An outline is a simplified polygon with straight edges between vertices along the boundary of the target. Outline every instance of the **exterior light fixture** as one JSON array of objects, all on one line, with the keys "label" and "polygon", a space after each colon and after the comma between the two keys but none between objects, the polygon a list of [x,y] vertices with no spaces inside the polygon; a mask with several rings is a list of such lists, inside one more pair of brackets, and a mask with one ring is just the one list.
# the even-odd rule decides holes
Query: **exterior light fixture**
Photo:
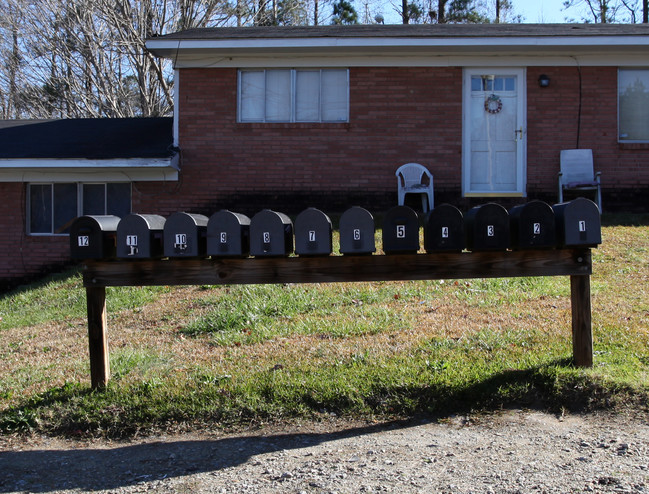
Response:
[{"label": "exterior light fixture", "polygon": [[550,79],[547,75],[543,74],[539,76],[538,81],[539,87],[544,88],[549,87],[550,83]]}]

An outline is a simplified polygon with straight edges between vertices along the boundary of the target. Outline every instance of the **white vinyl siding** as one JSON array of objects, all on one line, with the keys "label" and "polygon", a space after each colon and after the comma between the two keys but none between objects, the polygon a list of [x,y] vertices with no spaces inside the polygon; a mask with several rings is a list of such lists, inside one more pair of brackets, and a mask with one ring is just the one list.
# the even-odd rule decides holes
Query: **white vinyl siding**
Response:
[{"label": "white vinyl siding", "polygon": [[348,69],[254,69],[239,71],[238,110],[238,121],[243,122],[347,122],[349,113]]}]

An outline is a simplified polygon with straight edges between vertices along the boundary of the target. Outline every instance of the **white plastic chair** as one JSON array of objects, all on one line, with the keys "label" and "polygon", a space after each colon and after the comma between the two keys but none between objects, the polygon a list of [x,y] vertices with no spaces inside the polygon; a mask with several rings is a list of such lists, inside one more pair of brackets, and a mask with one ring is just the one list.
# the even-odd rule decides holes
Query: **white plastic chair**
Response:
[{"label": "white plastic chair", "polygon": [[559,203],[563,202],[563,195],[564,191],[594,191],[597,205],[601,214],[602,209],[601,198],[600,172],[594,173],[592,149],[571,149],[569,150],[562,150],[560,154],[560,171],[558,176],[559,196]]},{"label": "white plastic chair", "polygon": [[[434,208],[433,176],[425,167],[417,163],[408,163],[399,167],[395,173],[398,183],[398,205],[404,205],[405,198],[406,194],[422,194],[422,209],[424,213]],[[427,180],[423,179],[427,176]]]}]

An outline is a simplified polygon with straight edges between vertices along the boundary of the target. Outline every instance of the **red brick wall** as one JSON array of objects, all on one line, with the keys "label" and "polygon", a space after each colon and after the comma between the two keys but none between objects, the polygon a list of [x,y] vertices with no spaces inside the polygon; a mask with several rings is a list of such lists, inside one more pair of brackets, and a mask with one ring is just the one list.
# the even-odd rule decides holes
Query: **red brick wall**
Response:
[{"label": "red brick wall", "polygon": [[[649,188],[649,144],[618,144],[617,139],[617,67],[536,67],[528,69],[528,192],[530,196],[552,194],[556,197],[559,152],[563,149],[580,148],[593,148],[595,170],[603,172],[601,176],[605,209],[633,208],[646,210],[647,206],[639,203]],[[539,88],[537,81],[540,74],[547,74],[551,80],[549,88]]]},{"label": "red brick wall", "polygon": [[[236,119],[236,69],[184,69],[180,71],[180,145],[183,151],[183,204],[190,209],[244,204],[253,193],[269,201],[269,208],[284,197],[299,197],[302,191],[312,195],[314,204],[345,196],[375,201],[382,197],[389,203],[396,197],[394,171],[399,165],[409,161],[424,163],[434,175],[436,195],[442,200],[466,204],[461,198],[462,68],[351,68],[350,73],[350,122],[346,124],[237,124]],[[622,146],[617,143],[617,67],[535,67],[528,69],[528,171],[527,189],[529,197],[556,200],[559,150],[578,147],[594,149],[597,170],[602,170],[605,195],[622,197],[649,184],[649,168],[640,165],[649,158],[649,146]],[[541,73],[551,78],[550,88],[539,88],[537,80]]]},{"label": "red brick wall", "polygon": [[296,191],[326,198],[332,191],[358,197],[391,194],[396,198],[395,168],[407,161],[416,161],[426,165],[435,174],[435,187],[452,188],[457,185],[461,166],[461,68],[430,69],[422,68],[352,68],[350,72],[350,122],[342,124],[242,124],[236,122],[237,69],[183,69],[180,73],[180,105],[179,130],[182,153],[183,179],[181,191],[183,207],[201,209],[210,204],[222,204],[219,199],[225,197],[235,200],[233,190],[242,197],[257,193],[270,197],[289,196]]},{"label": "red brick wall", "polygon": [[[179,136],[182,151],[181,180],[177,183],[135,183],[133,191],[133,212],[167,214],[184,210],[208,214],[226,206],[250,215],[264,206],[294,212],[309,204],[331,213],[355,203],[377,211],[396,202],[395,168],[409,160],[425,164],[434,175],[436,202],[450,201],[466,208],[471,202],[461,199],[462,68],[350,68],[350,122],[341,124],[242,124],[236,122],[237,69],[180,69]],[[597,170],[603,171],[604,209],[612,209],[649,192],[649,145],[621,145],[617,143],[617,67],[534,67],[528,69],[527,185],[528,197],[556,201],[559,150],[577,147],[593,148]],[[0,184],[0,233],[0,280],[39,272],[42,266],[66,261],[68,254],[68,237],[26,237],[24,184]],[[541,73],[551,78],[549,88],[539,88],[537,80]],[[646,198],[639,208],[647,210]]]},{"label": "red brick wall", "polygon": [[68,237],[36,236],[25,236],[26,215],[26,200],[25,196],[26,186],[21,183],[0,183],[0,249],[0,289],[11,279],[41,274],[50,266],[68,262],[69,258]]}]

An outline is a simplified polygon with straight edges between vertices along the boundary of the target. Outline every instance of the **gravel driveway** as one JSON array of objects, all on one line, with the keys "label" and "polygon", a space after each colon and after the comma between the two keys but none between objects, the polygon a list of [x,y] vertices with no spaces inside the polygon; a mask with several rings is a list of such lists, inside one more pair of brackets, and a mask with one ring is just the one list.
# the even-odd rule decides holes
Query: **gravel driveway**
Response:
[{"label": "gravel driveway", "polygon": [[119,493],[147,492],[176,493],[356,493],[360,492],[437,493],[580,493],[584,492],[649,493],[649,423],[646,418],[600,415],[558,417],[536,412],[511,411],[500,414],[473,418],[455,417],[439,422],[424,421],[383,424],[354,424],[333,418],[324,422],[269,426],[239,434],[198,433],[153,437],[125,442],[74,442],[43,438],[0,438],[0,492],[76,492],[99,491]]}]

